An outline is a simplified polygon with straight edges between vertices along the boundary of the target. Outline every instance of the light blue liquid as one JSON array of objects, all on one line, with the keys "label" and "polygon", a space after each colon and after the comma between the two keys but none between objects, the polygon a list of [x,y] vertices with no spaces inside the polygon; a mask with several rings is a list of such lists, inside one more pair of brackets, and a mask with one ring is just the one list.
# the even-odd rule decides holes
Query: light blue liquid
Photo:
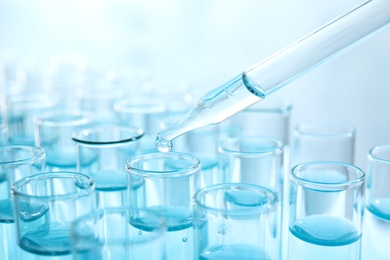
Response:
[{"label": "light blue liquid", "polygon": [[367,210],[368,210],[373,214],[379,218],[380,218],[386,221],[390,221],[390,198],[381,198],[383,199],[378,199],[373,203],[368,204],[367,206]]},{"label": "light blue liquid", "polygon": [[20,247],[25,250],[34,254],[43,255],[53,256],[66,255],[71,253],[71,248],[70,229],[70,223],[49,223],[38,226],[34,229],[25,233],[21,238],[20,243]]},{"label": "light blue liquid", "polygon": [[194,250],[193,245],[194,241],[193,220],[193,213],[190,209],[182,207],[166,206],[168,207],[159,206],[154,207],[149,208],[154,210],[164,217],[166,225],[168,231],[165,236],[166,246],[166,255],[167,259],[174,260],[192,259],[194,254]]},{"label": "light blue liquid", "polygon": [[290,229],[289,244],[289,255],[288,259],[295,260],[316,259],[347,260],[360,259],[360,243],[361,235],[351,223],[344,219],[332,216],[318,215],[313,215],[297,221]]},{"label": "light blue liquid", "polygon": [[[90,176],[94,179],[95,183],[95,190],[98,208],[129,206],[130,202],[128,197],[127,182],[127,175],[125,171],[121,172],[111,171],[98,171],[100,172],[88,173],[89,177]],[[138,181],[133,180],[132,185],[132,189],[135,190],[143,185],[143,178]]]},{"label": "light blue liquid", "polygon": [[95,183],[95,190],[98,191],[107,192],[118,191],[122,191],[127,189],[127,177],[126,172],[106,171],[100,171],[96,172],[92,172],[87,174],[92,177],[94,179]]},{"label": "light blue liquid", "polygon": [[202,253],[199,258],[201,260],[269,260],[271,259],[265,251],[257,247],[251,245],[237,244],[233,244],[231,245],[217,245],[211,246],[207,248]]},{"label": "light blue liquid", "polygon": [[[164,243],[164,239],[163,235],[164,227],[160,226],[161,221],[157,217],[153,218],[138,217],[136,218],[130,218],[127,225],[119,220],[120,223],[116,222],[119,218],[106,219],[104,226],[109,230],[98,235],[93,229],[85,229],[82,240],[78,240],[78,246],[73,259],[82,260],[90,260],[116,259],[120,260],[124,259],[135,260],[160,260],[165,259]],[[113,231],[112,228],[119,228],[118,231]]]},{"label": "light blue liquid", "polygon": [[264,205],[268,203],[269,201],[267,197],[263,194],[242,190],[237,190],[233,191],[229,191],[225,192],[225,199],[233,208],[233,206],[238,207],[259,207]]},{"label": "light blue liquid", "polygon": [[16,252],[17,248],[16,237],[16,228],[14,222],[13,210],[12,201],[9,199],[0,200],[0,259],[16,259]]},{"label": "light blue liquid", "polygon": [[46,164],[49,169],[75,169],[76,167],[76,155],[74,151],[69,151],[63,150],[65,151],[60,151],[48,150],[46,154]]},{"label": "light blue liquid", "polygon": [[[51,170],[75,170],[76,168],[76,154],[75,149],[71,148],[66,148],[62,150],[56,150],[48,149],[46,152],[46,164],[50,171]],[[85,153],[82,157],[83,159],[81,163],[81,165],[85,166],[88,165],[93,162],[96,158],[95,154],[89,153]]]},{"label": "light blue liquid", "polygon": [[362,249],[362,260],[369,260],[373,259],[378,260],[386,260],[390,259],[390,252],[389,248],[390,242],[390,198],[383,198],[375,201],[375,203],[367,205],[364,217],[364,223]]}]

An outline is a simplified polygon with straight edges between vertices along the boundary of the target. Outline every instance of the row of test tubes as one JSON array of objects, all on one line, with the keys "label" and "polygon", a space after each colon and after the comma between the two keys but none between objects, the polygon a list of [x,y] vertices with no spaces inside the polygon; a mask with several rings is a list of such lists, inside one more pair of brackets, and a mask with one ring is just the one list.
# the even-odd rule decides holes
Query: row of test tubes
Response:
[{"label": "row of test tubes", "polygon": [[[348,123],[322,120],[302,122],[294,127],[290,138],[290,117],[294,109],[289,103],[267,104],[266,100],[220,124],[192,131],[174,140],[172,153],[160,153],[155,149],[154,140],[158,131],[186,111],[194,99],[189,87],[176,88],[187,84],[158,81],[137,78],[138,92],[131,92],[137,98],[124,98],[127,88],[118,87],[129,83],[114,78],[91,75],[92,81],[85,80],[76,87],[53,93],[47,89],[32,88],[14,83],[19,88],[10,88],[9,81],[2,95],[2,134],[0,153],[0,259],[300,259],[388,259],[390,255],[386,247],[390,243],[389,192],[386,185],[390,182],[390,145],[379,144],[367,152],[367,172],[354,165],[356,128]],[[171,99],[163,99],[162,87]],[[97,86],[87,87],[93,81]]]}]

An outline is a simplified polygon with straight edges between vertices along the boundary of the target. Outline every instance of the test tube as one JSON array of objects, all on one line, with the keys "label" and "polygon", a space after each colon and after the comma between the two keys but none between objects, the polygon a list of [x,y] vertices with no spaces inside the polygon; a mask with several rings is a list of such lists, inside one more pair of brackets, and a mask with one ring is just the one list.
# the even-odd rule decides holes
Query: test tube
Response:
[{"label": "test tube", "polygon": [[276,138],[282,141],[285,145],[289,144],[290,116],[292,109],[292,105],[288,103],[283,102],[279,102],[268,104],[265,102],[261,102],[243,111],[236,115],[238,124],[238,128],[237,135],[240,136],[254,137],[257,136],[267,136]]},{"label": "test tube", "polygon": [[[324,260],[331,259],[335,260],[356,259],[361,259],[361,246],[363,211],[364,211],[364,195],[365,175],[362,170],[352,165],[338,162],[308,162],[297,165],[293,168],[290,175],[289,212],[289,222],[288,259],[295,259],[306,260],[313,259]],[[317,203],[307,203],[307,197],[316,194]],[[325,203],[327,207],[321,205]]]},{"label": "test tube", "polygon": [[22,259],[21,251],[17,245],[15,219],[14,211],[11,196],[11,186],[17,181],[25,177],[45,171],[45,153],[43,149],[39,147],[24,145],[14,145],[12,146],[0,146],[0,259]]},{"label": "test tube", "polygon": [[[76,147],[74,142],[72,139],[72,134],[80,129],[85,127],[93,122],[93,115],[84,111],[74,110],[64,110],[62,111],[52,111],[40,114],[35,119],[35,145],[43,148],[46,153],[46,161],[48,170],[53,171],[65,170],[70,171],[76,171]],[[88,158],[84,158],[84,163],[90,162],[95,159],[92,155]]]},{"label": "test tube", "polygon": [[24,259],[52,257],[50,259],[71,259],[72,247],[70,233],[70,228],[72,223],[75,219],[92,211],[95,209],[94,185],[93,181],[89,176],[75,172],[70,172],[58,171],[56,172],[48,172],[36,174],[19,180],[12,187],[12,193],[15,209],[16,216],[15,221],[17,228],[17,239],[19,246],[24,252]]},{"label": "test tube", "polygon": [[74,260],[86,260],[90,259],[111,260],[160,260],[165,259],[164,238],[166,228],[164,218],[160,217],[156,212],[144,209],[134,209],[130,207],[113,207],[94,211],[78,218],[71,224],[71,234]]},{"label": "test tube", "polygon": [[390,2],[386,0],[370,0],[355,8],[296,42],[228,81],[219,87],[205,94],[190,111],[177,121],[158,133],[156,139],[156,147],[162,151],[169,151],[172,147],[172,140],[187,132],[197,128],[212,124],[216,124],[253,105],[300,76],[328,60],[339,55],[358,43],[384,28],[390,23]]},{"label": "test tube", "polygon": [[306,121],[297,125],[294,130],[294,142],[291,153],[292,153],[292,164],[294,165],[305,162],[312,161],[335,161],[353,164],[354,162],[354,154],[356,130],[355,127],[347,123],[337,121],[321,120],[316,120],[312,121]]},{"label": "test tube", "polygon": [[143,131],[137,127],[114,125],[98,125],[89,128],[85,128],[73,134],[72,139],[76,142],[77,171],[87,174],[93,178],[95,182],[95,191],[97,198],[98,208],[117,207],[129,205],[127,194],[127,175],[124,165],[126,160],[138,154],[139,150],[139,142],[143,135]]},{"label": "test tube", "polygon": [[160,131],[164,125],[165,118],[167,114],[167,109],[165,105],[161,103],[158,99],[142,97],[137,98],[122,99],[114,103],[114,109],[118,118],[118,123],[125,125],[130,125],[140,127],[144,132],[144,136],[140,142],[140,146],[141,152],[146,153],[155,152],[156,150],[154,143],[155,138],[154,133]]},{"label": "test tube", "polygon": [[9,144],[16,145],[35,145],[34,130],[34,118],[40,114],[56,108],[59,104],[59,96],[55,94],[41,92],[43,93],[24,93],[7,96],[6,100],[7,120]]},{"label": "test tube", "polygon": [[268,189],[275,193],[276,199],[274,203],[275,208],[275,212],[273,213],[275,224],[272,228],[272,235],[268,238],[271,242],[272,246],[268,247],[267,251],[272,259],[281,259],[282,235],[282,228],[281,230],[283,211],[282,213],[283,195],[284,152],[284,143],[280,140],[275,138],[263,136],[258,136],[254,137],[239,137],[226,139],[220,143],[218,151],[219,163],[219,169],[220,183],[245,183],[257,185]]},{"label": "test tube", "polygon": [[238,259],[242,260],[259,259],[281,259],[271,253],[275,247],[273,236],[273,232],[278,223],[275,212],[276,212],[277,196],[270,190],[260,186],[251,184],[235,183],[226,183],[208,186],[200,190],[195,194],[194,199],[195,224],[194,228],[195,236],[195,257],[192,259]]},{"label": "test tube", "polygon": [[390,242],[390,190],[388,185],[390,182],[390,145],[385,144],[372,147],[368,153],[368,162],[366,186],[367,191],[366,196],[366,207],[364,219],[364,232],[362,248],[362,259],[365,260],[373,259],[384,260],[390,258],[390,252],[388,246]]},{"label": "test tube", "polygon": [[195,193],[200,187],[199,183],[200,163],[196,157],[188,154],[171,152],[173,153],[158,153],[142,154],[127,160],[126,167],[129,177],[129,182],[130,206],[137,208],[145,208],[156,211],[165,218],[167,229],[165,240],[166,240],[167,259],[177,260],[188,259],[193,259],[194,252],[193,207],[193,203],[192,199]]}]

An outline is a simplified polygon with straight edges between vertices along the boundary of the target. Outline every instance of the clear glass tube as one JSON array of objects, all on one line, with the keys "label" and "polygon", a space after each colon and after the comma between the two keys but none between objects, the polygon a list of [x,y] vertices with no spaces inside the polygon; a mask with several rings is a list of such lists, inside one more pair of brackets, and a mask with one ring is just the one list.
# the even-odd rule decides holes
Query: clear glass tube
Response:
[{"label": "clear glass tube", "polygon": [[344,52],[373,34],[385,28],[390,22],[390,0],[370,0],[357,7],[289,46],[283,49],[215,89],[209,92],[201,98],[193,109],[176,122],[170,125],[158,134],[156,140],[156,147],[163,152],[171,150],[171,140],[187,132],[200,127],[218,123],[253,105],[296,78],[328,60]]}]

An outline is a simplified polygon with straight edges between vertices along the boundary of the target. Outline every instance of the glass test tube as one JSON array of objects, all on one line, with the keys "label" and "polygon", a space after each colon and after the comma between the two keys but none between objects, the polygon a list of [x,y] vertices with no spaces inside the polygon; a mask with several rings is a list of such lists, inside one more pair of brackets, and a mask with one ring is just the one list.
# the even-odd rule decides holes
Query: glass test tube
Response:
[{"label": "glass test tube", "polygon": [[354,154],[356,130],[354,126],[343,122],[320,120],[312,121],[303,122],[297,125],[294,130],[294,142],[291,153],[293,158],[292,161],[293,166],[300,163],[312,161],[335,161],[353,164],[354,162]]},{"label": "glass test tube", "polygon": [[280,259],[271,253],[275,247],[273,236],[275,228],[277,229],[278,223],[275,212],[276,212],[277,196],[270,190],[263,187],[251,184],[235,183],[226,183],[224,184],[211,185],[200,190],[195,194],[194,201],[194,208],[195,224],[194,228],[195,236],[195,257],[192,259],[238,259],[242,260],[259,259]]},{"label": "glass test tube", "polygon": [[25,251],[25,257],[21,259],[28,259],[43,256],[42,259],[47,259],[48,255],[53,259],[71,259],[72,248],[71,244],[70,231],[71,224],[76,218],[86,214],[95,209],[94,182],[89,176],[80,173],[72,172],[57,171],[41,173],[24,178],[16,182],[12,187],[12,192],[16,216],[15,220],[17,227],[17,239],[19,246]]},{"label": "glass test tube", "polygon": [[35,146],[19,145],[13,146],[1,146],[0,149],[0,259],[22,259],[21,250],[17,247],[16,230],[14,212],[11,196],[11,186],[17,181],[25,177],[39,173],[44,171],[45,167],[45,153],[43,149]]},{"label": "glass test tube", "polygon": [[370,0],[357,7],[289,46],[235,77],[219,87],[209,92],[201,98],[193,109],[176,122],[170,125],[158,134],[156,140],[156,146],[160,151],[167,152],[172,148],[172,140],[185,133],[197,128],[212,124],[216,124],[253,105],[296,78],[328,60],[340,54],[364,39],[386,27],[390,22],[390,0]]},{"label": "glass test tube", "polygon": [[284,146],[283,142],[275,138],[263,136],[257,136],[255,137],[242,137],[230,138],[220,143],[218,151],[219,163],[219,175],[221,179],[219,183],[245,183],[257,185],[264,187],[274,192],[276,197],[275,206],[274,219],[277,223],[272,230],[273,235],[269,238],[273,245],[266,250],[272,259],[281,259],[282,233],[282,228],[281,230],[283,211],[282,213],[283,196],[284,152]]},{"label": "glass test tube", "polygon": [[193,203],[192,199],[195,193],[200,188],[199,184],[200,164],[199,160],[191,155],[171,152],[173,153],[160,153],[142,154],[127,160],[126,167],[129,177],[130,206],[137,208],[145,208],[156,211],[164,217],[167,225],[166,243],[167,249],[167,258],[172,260],[193,259],[194,250],[193,245],[194,241],[193,218]]},{"label": "glass test tube", "polygon": [[[363,171],[353,165],[337,162],[310,162],[296,165],[292,170],[290,176],[289,211],[289,220],[288,259],[292,259],[309,260],[314,259],[323,260],[327,259],[340,260],[346,260],[361,259],[361,246],[363,211],[364,211],[364,195],[365,175]],[[314,194],[316,195],[316,203],[307,203],[307,198]]]},{"label": "glass test tube", "polygon": [[113,207],[101,210],[94,211],[75,220],[71,227],[71,234],[74,260],[86,260],[90,259],[111,260],[160,260],[165,259],[164,238],[166,228],[164,218],[160,217],[156,212],[144,209],[134,209],[130,207]]},{"label": "glass test tube", "polygon": [[362,248],[362,259],[365,260],[373,259],[380,260],[390,259],[390,251],[388,247],[390,244],[390,191],[389,187],[390,179],[390,145],[381,145],[371,148],[368,154],[368,162],[366,186],[366,209],[364,217],[364,232]]},{"label": "glass test tube", "polygon": [[[72,139],[72,134],[82,128],[91,123],[93,120],[92,114],[76,110],[72,110],[68,111],[51,111],[40,115],[35,118],[35,145],[43,148],[46,153],[46,161],[48,169],[53,171],[62,170],[72,171],[76,170],[76,149],[74,141]],[[88,160],[85,156],[84,159],[85,163],[94,159],[92,155]]]},{"label": "glass test tube", "polygon": [[100,125],[89,128],[86,128],[74,133],[72,138],[76,143],[77,171],[81,172],[90,176],[95,180],[95,191],[97,198],[98,208],[117,207],[129,205],[127,194],[127,176],[124,164],[130,158],[135,156],[139,151],[139,142],[143,135],[143,131],[136,127],[113,125]]}]

